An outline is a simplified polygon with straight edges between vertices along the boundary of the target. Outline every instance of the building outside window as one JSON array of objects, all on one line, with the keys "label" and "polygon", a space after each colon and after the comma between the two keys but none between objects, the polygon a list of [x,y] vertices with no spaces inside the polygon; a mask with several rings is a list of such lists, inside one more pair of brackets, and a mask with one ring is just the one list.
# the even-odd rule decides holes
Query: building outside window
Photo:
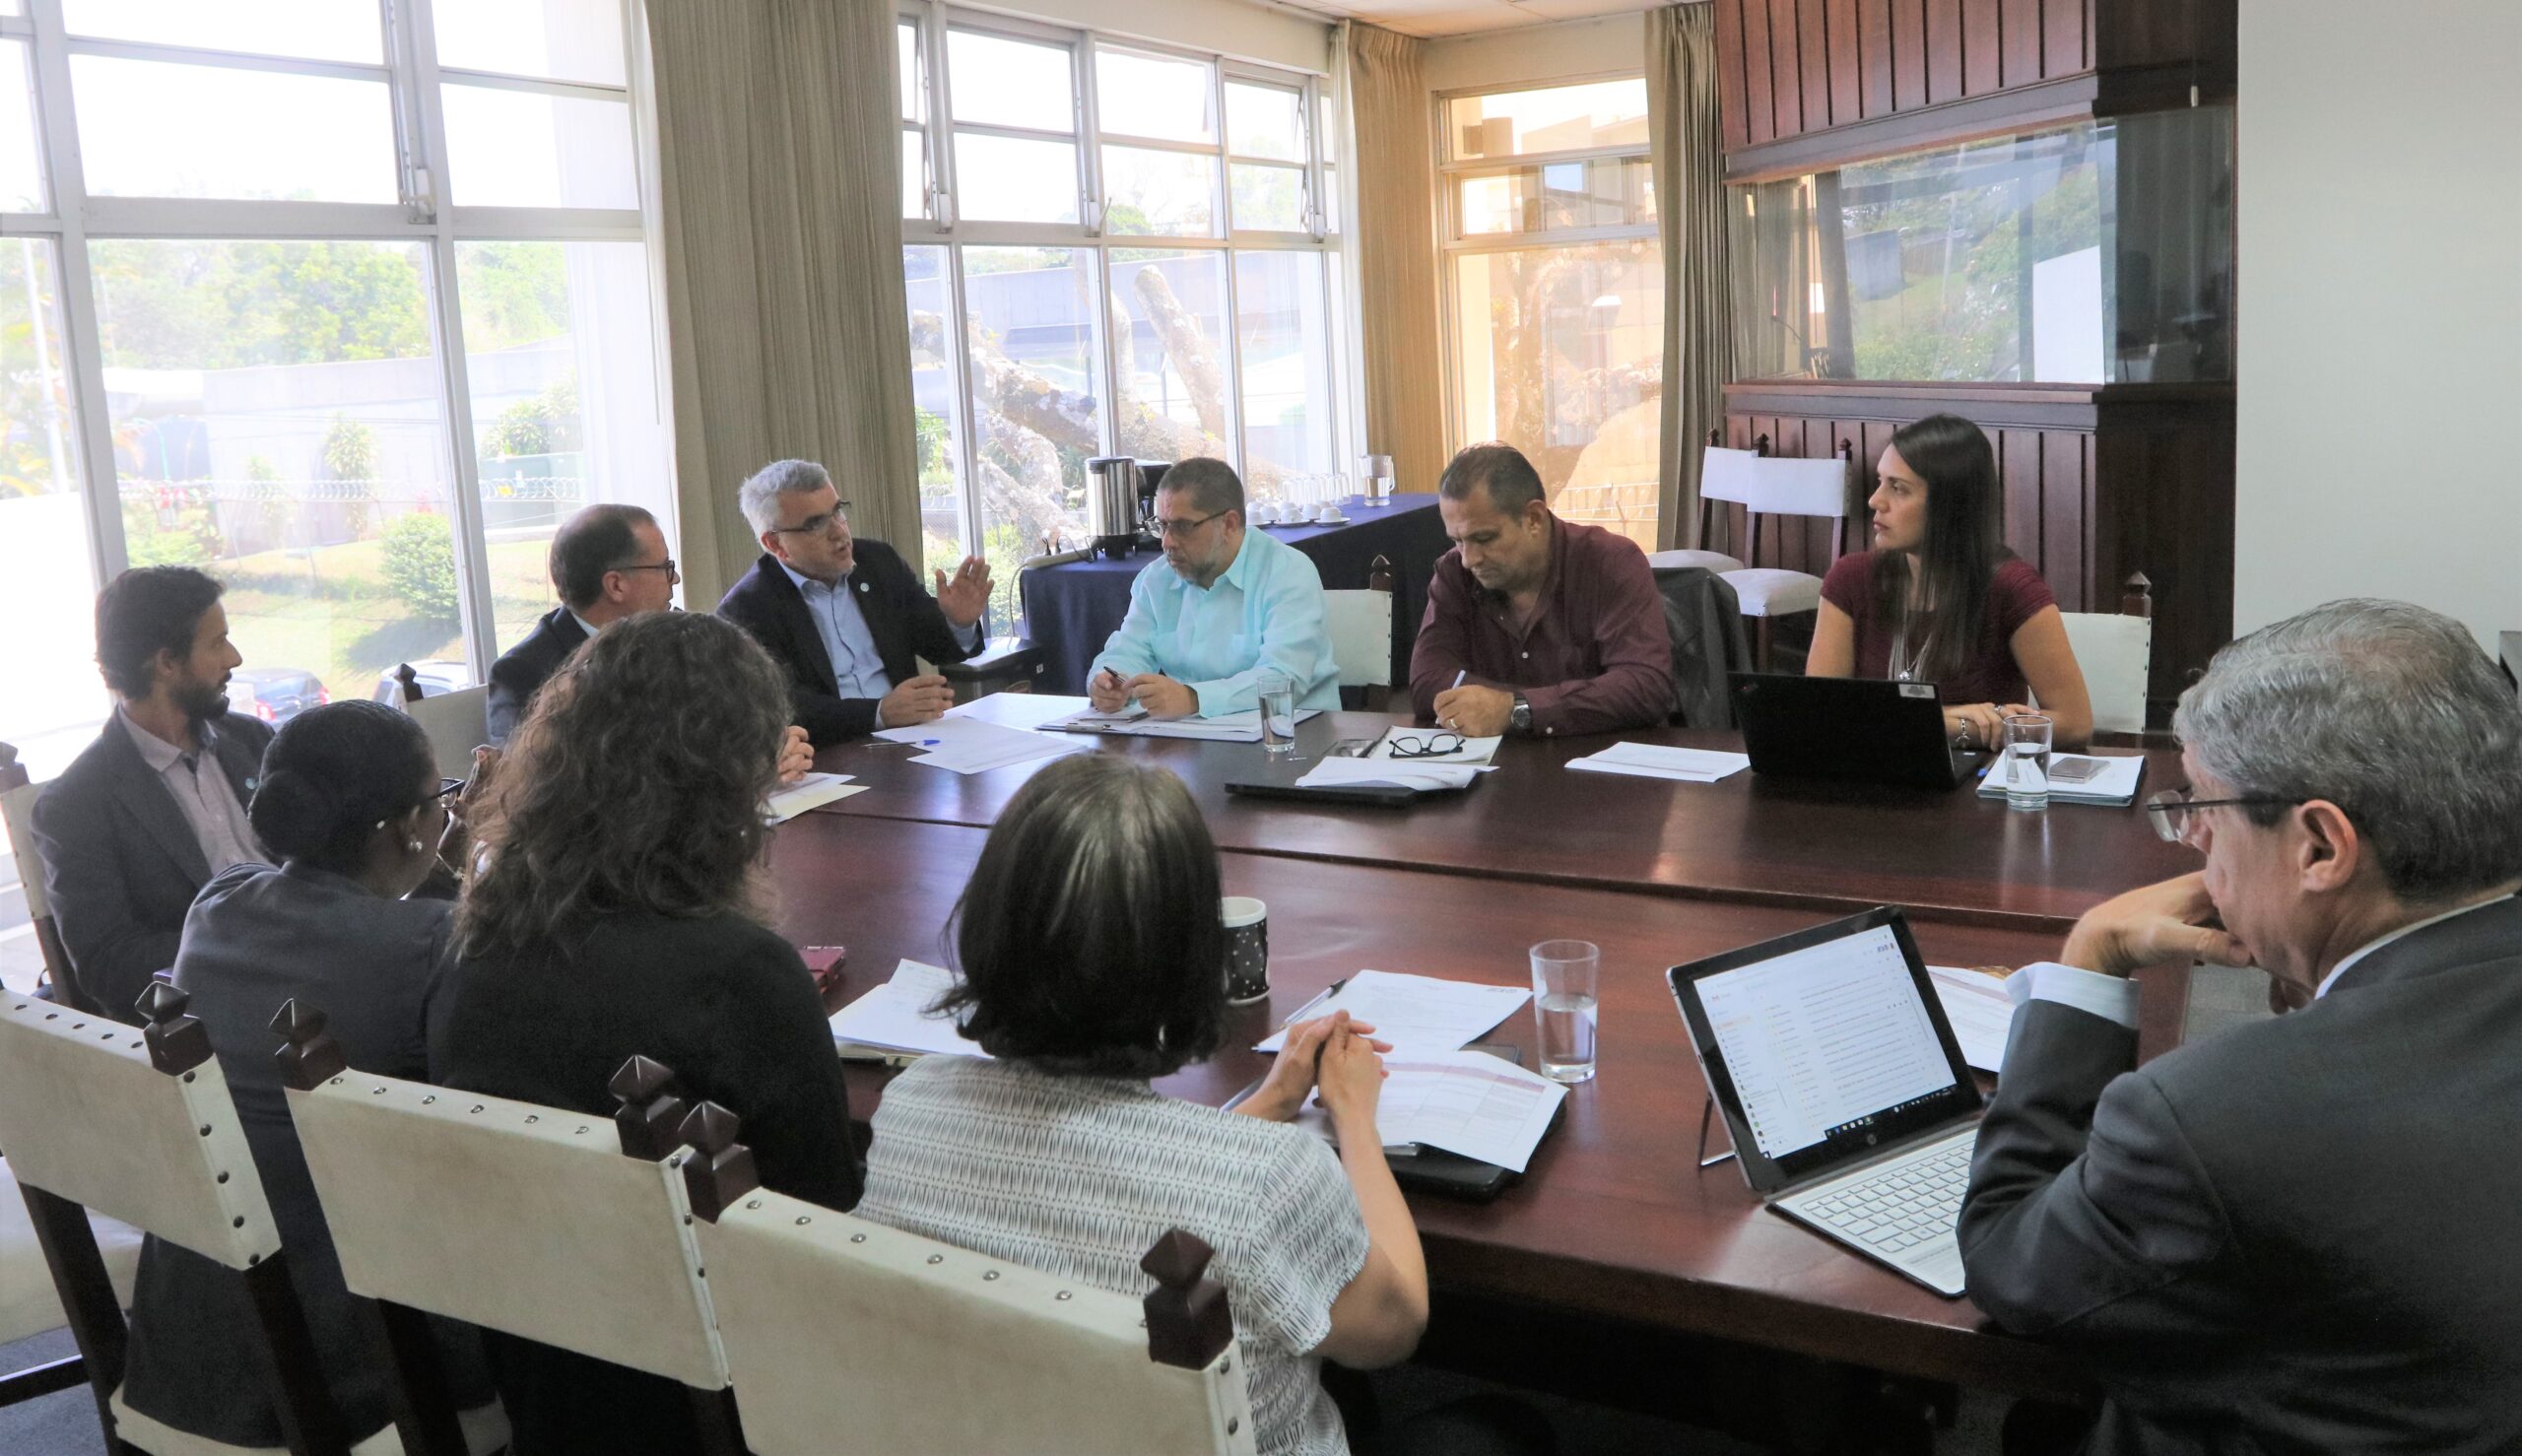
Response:
[{"label": "building outside window", "polygon": [[1650,552],[1656,547],[1662,372],[1663,286],[1642,77],[1438,98],[1439,200],[1451,446],[1495,439],[1518,446],[1534,463],[1560,516],[1620,531]]},{"label": "building outside window", "polygon": [[0,617],[8,631],[0,729],[42,778],[63,767],[106,716],[86,602],[126,564],[193,564],[224,580],[232,638],[246,661],[231,688],[234,710],[285,718],[311,678],[329,698],[377,695],[385,674],[410,661],[433,690],[475,681],[553,605],[545,555],[556,524],[584,503],[611,499],[648,506],[673,539],[671,452],[642,223],[632,5],[604,0],[0,0]]},{"label": "building outside window", "polygon": [[897,56],[903,162],[904,256],[919,445],[924,550],[933,564],[969,552],[989,559],[998,583],[997,621],[1015,622],[1017,563],[1058,544],[1083,544],[1088,458],[1114,453],[1169,462],[1204,453],[1233,462],[1256,499],[1351,471],[1335,402],[1333,235],[1323,82],[1316,77],[923,2],[900,11]]}]

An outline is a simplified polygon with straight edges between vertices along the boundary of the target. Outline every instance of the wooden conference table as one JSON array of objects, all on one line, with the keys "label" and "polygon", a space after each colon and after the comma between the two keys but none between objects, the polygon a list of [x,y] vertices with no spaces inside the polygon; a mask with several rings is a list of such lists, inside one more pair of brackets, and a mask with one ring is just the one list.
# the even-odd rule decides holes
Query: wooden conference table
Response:
[{"label": "wooden conference table", "polygon": [[[2066,1394],[2084,1389],[2067,1364],[2046,1348],[1992,1332],[1968,1301],[1946,1300],[1762,1210],[1732,1163],[1696,1168],[1696,1133],[1707,1094],[1661,973],[1667,965],[1777,935],[1886,899],[1911,904],[1921,952],[1938,963],[2014,965],[2054,954],[2062,925],[2089,903],[2191,865],[2157,853],[2141,812],[2067,806],[2025,817],[1968,795],[1788,794],[1743,775],[1709,786],[1566,772],[1558,764],[1592,745],[1507,744],[1496,771],[1462,800],[1395,812],[1225,798],[1222,783],[1260,752],[1255,746],[1114,738],[1103,747],[1166,762],[1189,781],[1222,844],[1225,889],[1270,904],[1272,998],[1235,1014],[1225,1052],[1161,1084],[1169,1092],[1216,1105],[1259,1076],[1267,1060],[1245,1049],[1330,981],[1366,966],[1507,984],[1527,982],[1526,947],[1557,935],[1594,940],[1603,950],[1598,1078],[1576,1088],[1522,1182],[1488,1207],[1412,1196],[1436,1288],[1628,1320],[2005,1392]],[[852,954],[835,1005],[881,983],[900,957],[952,963],[941,934],[998,811],[1038,762],[966,777],[901,761],[903,751],[856,745],[826,751],[820,766],[858,775],[872,790],[784,824],[771,849],[783,931],[796,944],[847,944]],[[2154,1051],[2175,1038],[2186,976],[2168,967],[2145,978],[2145,1042]],[[1390,720],[1346,714],[1305,725],[1320,740],[1381,730]],[[853,1112],[871,1115],[886,1074],[852,1068]],[[1531,1018],[1517,1015],[1492,1036],[1534,1052]],[[1707,744],[1708,734],[1627,735]]]}]

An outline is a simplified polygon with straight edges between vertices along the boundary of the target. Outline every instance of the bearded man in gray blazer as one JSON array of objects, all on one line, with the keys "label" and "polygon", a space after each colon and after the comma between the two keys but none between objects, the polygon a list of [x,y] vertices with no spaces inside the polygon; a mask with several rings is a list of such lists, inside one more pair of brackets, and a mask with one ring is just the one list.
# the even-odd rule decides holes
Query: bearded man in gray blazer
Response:
[{"label": "bearded man in gray blazer", "polygon": [[[2107,1396],[2086,1451],[2099,1453],[2513,1452],[2522,1444],[2522,705],[2465,627],[2405,603],[2338,601],[2253,633],[2222,650],[2174,715],[2187,783],[2149,802],[2158,831],[2202,851],[2202,872],[2125,894],[2085,915],[2056,962],[2026,967],[2012,980],[2019,1008],[1999,1089],[1982,1126],[1958,1230],[1971,1297],[2004,1327],[2064,1345],[2081,1357]],[[2265,969],[2283,1016],[2230,1029],[2135,1068],[2133,967],[2189,958]]]}]

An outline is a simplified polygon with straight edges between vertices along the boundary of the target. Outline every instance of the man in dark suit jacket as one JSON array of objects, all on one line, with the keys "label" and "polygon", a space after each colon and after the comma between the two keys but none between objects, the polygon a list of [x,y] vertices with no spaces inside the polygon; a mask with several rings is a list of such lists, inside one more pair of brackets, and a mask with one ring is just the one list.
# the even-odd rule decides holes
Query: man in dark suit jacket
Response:
[{"label": "man in dark suit jacket", "polygon": [[679,571],[652,513],[635,505],[605,503],[584,507],[559,529],[550,548],[549,573],[563,604],[544,616],[526,637],[496,661],[489,676],[485,706],[487,736],[492,745],[502,746],[526,714],[537,692],[577,646],[611,622],[636,612],[669,610]]},{"label": "man in dark suit jacket", "polygon": [[139,1020],[133,1004],[156,973],[171,968],[185,914],[200,888],[229,865],[268,858],[244,816],[272,729],[251,716],[228,714],[227,682],[242,657],[229,641],[221,582],[188,567],[147,567],[124,571],[99,595],[96,612],[98,662],[118,705],[99,736],[45,791],[33,810],[33,838],[45,866],[45,892],[72,966],[72,1003],[127,1023]]},{"label": "man in dark suit jacket", "polygon": [[899,555],[882,542],[852,538],[846,508],[823,466],[789,459],[765,467],[744,483],[739,501],[766,553],[720,601],[717,614],[743,628],[765,648],[789,680],[795,717],[817,748],[886,728],[932,721],[953,704],[952,690],[941,676],[916,674],[916,657],[939,663],[963,661],[986,644],[979,628],[991,584],[987,564],[967,557],[951,579],[940,569],[933,597]]},{"label": "man in dark suit jacket", "polygon": [[[1958,1231],[1972,1298],[2004,1327],[2070,1346],[2109,1397],[2086,1451],[2103,1453],[2509,1452],[2522,1449],[2522,1167],[2510,1152],[2522,1109],[2522,707],[2463,626],[2406,604],[2349,600],[2280,623],[2223,649],[2176,714],[2190,798],[2156,810],[2157,828],[2204,851],[2204,872],[2122,895],[2083,917],[2060,959],[2016,972],[2017,1017],[2002,1081],[1982,1128]],[[2191,957],[2266,969],[2281,1017],[2231,1029],[2135,1068],[2133,967]]]}]

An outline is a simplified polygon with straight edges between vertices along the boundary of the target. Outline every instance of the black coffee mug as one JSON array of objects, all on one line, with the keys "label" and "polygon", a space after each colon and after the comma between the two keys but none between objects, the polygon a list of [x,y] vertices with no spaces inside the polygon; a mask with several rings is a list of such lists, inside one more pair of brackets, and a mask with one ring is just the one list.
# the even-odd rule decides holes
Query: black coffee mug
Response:
[{"label": "black coffee mug", "polygon": [[1270,992],[1268,976],[1268,932],[1265,902],[1249,896],[1226,896],[1222,901],[1222,913],[1228,945],[1224,974],[1227,998],[1230,1004],[1248,1004],[1266,998]]}]

